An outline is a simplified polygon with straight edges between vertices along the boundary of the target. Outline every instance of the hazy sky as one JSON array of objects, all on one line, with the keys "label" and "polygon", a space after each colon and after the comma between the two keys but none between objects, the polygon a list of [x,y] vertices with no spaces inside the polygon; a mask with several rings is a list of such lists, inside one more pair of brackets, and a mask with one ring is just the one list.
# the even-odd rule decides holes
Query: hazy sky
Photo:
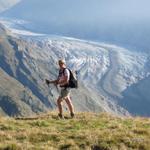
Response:
[{"label": "hazy sky", "polygon": [[[136,21],[137,20],[145,20],[150,19],[150,10],[149,8],[150,4],[150,0],[41,0],[22,0],[22,3],[19,4],[17,8],[17,12],[15,9],[12,11],[16,12],[16,14],[12,13],[12,15],[18,16],[22,16],[30,18],[36,18],[45,21],[45,19],[49,20],[54,21],[71,22],[71,21],[76,22],[74,21],[83,22],[93,22],[97,21],[101,19],[104,21],[113,21],[113,20],[117,21],[128,20],[132,19]],[[42,18],[38,18],[40,17],[38,15],[42,16]]]}]

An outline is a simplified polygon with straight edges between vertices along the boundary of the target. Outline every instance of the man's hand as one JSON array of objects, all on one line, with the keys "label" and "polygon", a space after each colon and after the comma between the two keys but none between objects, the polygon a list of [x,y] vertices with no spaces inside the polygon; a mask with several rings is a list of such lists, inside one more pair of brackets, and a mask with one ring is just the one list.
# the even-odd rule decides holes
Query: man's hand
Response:
[{"label": "man's hand", "polygon": [[45,79],[46,84],[49,85],[50,83],[51,82],[47,79]]}]

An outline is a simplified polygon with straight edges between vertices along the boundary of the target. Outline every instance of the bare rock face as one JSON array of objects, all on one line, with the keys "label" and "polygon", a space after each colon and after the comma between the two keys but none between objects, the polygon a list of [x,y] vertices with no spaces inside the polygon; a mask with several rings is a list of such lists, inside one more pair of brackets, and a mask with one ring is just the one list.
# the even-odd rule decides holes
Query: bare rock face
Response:
[{"label": "bare rock face", "polygon": [[[0,53],[1,81],[1,87],[0,92],[1,98],[0,104],[1,108],[0,112],[11,116],[18,115],[27,115],[52,110],[56,108],[56,101],[59,92],[54,85],[47,86],[45,83],[45,79],[49,79],[51,80],[56,79],[59,71],[57,59],[65,58],[68,66],[71,69],[78,72],[77,76],[79,81],[79,89],[72,89],[72,95],[71,95],[76,111],[86,111],[99,112],[104,111],[119,115],[129,115],[128,111],[134,114],[149,116],[149,112],[148,108],[143,114],[145,104],[144,106],[134,100],[130,91],[130,87],[138,85],[138,83],[149,76],[149,66],[148,68],[149,61],[147,53],[135,52],[128,51],[128,50],[117,46],[99,43],[64,37],[56,36],[37,35],[32,33],[23,35],[24,31],[19,30],[7,29],[2,25],[0,25],[0,30],[1,34],[0,41]],[[131,110],[130,106],[134,105],[137,104],[138,110]],[[8,83],[4,79],[6,75],[9,81],[13,81]],[[144,101],[149,97],[144,97],[140,94],[141,99],[143,97]],[[7,93],[3,93],[4,90],[12,92]],[[134,102],[130,105],[129,101]],[[14,110],[11,109],[13,106]],[[14,93],[16,93],[16,97]]]},{"label": "bare rock face", "polygon": [[[45,83],[45,78],[52,79],[57,78],[58,68],[57,62],[59,58],[65,56],[63,55],[68,55],[68,60],[74,61],[71,64],[77,65],[79,62],[75,63],[73,58],[77,59],[76,58],[77,53],[73,49],[69,51],[67,49],[65,52],[65,45],[71,46],[73,44],[66,42],[64,43],[60,40],[53,40],[46,42],[39,39],[22,38],[14,36],[7,30],[2,26],[1,26],[0,30],[1,34],[0,49],[0,68],[1,66],[0,75],[0,102],[1,110],[6,114],[10,116],[21,115],[28,115],[32,114],[46,111],[51,110],[56,108],[56,100],[58,96],[58,92],[56,88],[52,84],[49,88]],[[93,90],[89,88],[80,80],[80,86],[78,90],[72,90],[72,96],[73,102],[77,111],[94,111],[92,112],[108,111],[114,113],[122,113],[117,110],[113,111],[110,105],[115,108],[112,104],[110,104],[99,94]],[[80,46],[85,48],[86,45],[79,45]],[[85,57],[86,53],[82,55]]]}]

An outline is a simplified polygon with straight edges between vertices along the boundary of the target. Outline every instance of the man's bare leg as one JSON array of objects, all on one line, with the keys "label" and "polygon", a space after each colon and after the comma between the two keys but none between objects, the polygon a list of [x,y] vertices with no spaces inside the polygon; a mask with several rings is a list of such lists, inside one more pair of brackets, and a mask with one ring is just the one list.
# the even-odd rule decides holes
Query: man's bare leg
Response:
[{"label": "man's bare leg", "polygon": [[74,108],[72,103],[71,100],[70,96],[67,96],[65,99],[66,102],[68,106],[71,116],[74,117]]},{"label": "man's bare leg", "polygon": [[60,117],[61,115],[62,117],[62,103],[63,99],[59,97],[57,100],[57,104]]}]

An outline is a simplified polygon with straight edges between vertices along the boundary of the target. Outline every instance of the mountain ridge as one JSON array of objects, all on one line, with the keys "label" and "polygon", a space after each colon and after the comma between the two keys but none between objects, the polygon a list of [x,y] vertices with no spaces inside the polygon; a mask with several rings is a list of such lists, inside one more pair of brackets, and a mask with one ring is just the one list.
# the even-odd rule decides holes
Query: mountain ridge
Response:
[{"label": "mountain ridge", "polygon": [[[148,61],[148,56],[146,52],[132,52],[128,50],[114,45],[110,45],[103,43],[99,43],[66,37],[46,35],[40,35],[35,33],[23,31],[19,29],[8,27],[10,31],[6,37],[7,44],[1,45],[1,47],[5,47],[6,50],[1,49],[2,53],[1,65],[7,72],[18,80],[24,85],[31,89],[32,93],[36,95],[43,103],[51,109],[56,107],[55,101],[58,95],[56,89],[52,86],[48,90],[44,81],[45,78],[51,79],[55,79],[57,75],[58,69],[57,61],[61,58],[65,58],[69,68],[79,71],[78,77],[81,82],[81,87],[78,91],[73,90],[72,95],[73,93],[74,104],[78,111],[106,111],[111,113],[116,114],[128,115],[128,112],[124,108],[119,106],[121,100],[128,97],[123,97],[123,91],[127,89],[134,84],[138,83],[141,80],[149,76]],[[11,60],[9,56],[13,56]],[[7,69],[3,66],[7,66],[8,71]],[[147,115],[150,112],[147,110]],[[143,108],[141,105],[141,111]],[[10,46],[5,46],[8,44]],[[81,102],[80,97],[82,100]]]},{"label": "mountain ridge", "polygon": [[[58,95],[58,94],[54,87],[53,86],[49,89],[46,85],[44,79],[45,78],[49,78],[50,75],[52,79],[53,78],[56,77],[57,71],[56,67],[57,65],[53,62],[57,62],[59,53],[54,49],[50,53],[46,51],[48,50],[42,51],[41,43],[36,43],[33,41],[24,40],[21,38],[17,38],[16,36],[12,37],[12,33],[7,34],[8,31],[3,33],[4,38],[3,36],[1,43],[0,41],[0,47],[1,53],[0,58],[0,65],[3,70],[7,72],[7,74],[13,78],[14,78],[20,82],[20,83],[16,83],[17,85],[21,83],[21,84],[31,91],[34,96],[36,96],[39,102],[42,103],[43,111],[47,110],[48,108],[51,109],[55,109],[56,107],[56,103],[55,101]],[[74,91],[73,90],[75,100],[74,102],[77,109],[77,110],[100,111],[108,111],[106,110],[112,111],[111,109],[105,101],[101,104],[96,102],[97,101],[101,101],[102,97],[103,96],[97,95],[96,97],[96,93],[93,92],[93,96],[88,95],[89,91],[81,82],[80,87],[81,88],[78,92]],[[28,96],[24,99],[28,101]],[[107,108],[105,110],[102,105],[103,105]],[[25,113],[21,113],[21,115],[26,115]],[[18,102],[20,98],[18,96]],[[3,98],[1,98],[1,101],[3,101]],[[82,99],[82,104],[80,99],[80,98]],[[91,97],[94,97],[95,94],[95,99]],[[29,107],[31,107],[30,105],[29,103]],[[5,111],[7,113],[6,108]],[[15,115],[19,115],[19,113],[17,114]],[[13,115],[15,114],[11,114],[9,115]],[[49,65],[52,64],[54,65]],[[10,88],[12,87],[11,85]]]},{"label": "mountain ridge", "polygon": [[[145,51],[149,52],[149,45],[150,41],[148,37],[150,36],[149,27],[149,14],[148,10],[149,10],[147,6],[149,5],[147,0],[145,2],[135,1],[115,2],[117,1],[109,2],[95,0],[91,2],[86,0],[82,1],[75,1],[77,2],[67,0],[61,1],[58,6],[58,3],[52,0],[47,0],[43,3],[42,1],[38,0],[31,0],[29,1],[23,1],[14,7],[3,13],[1,13],[2,18],[3,17],[17,19],[21,19],[27,22],[22,27],[32,31],[48,34],[54,34],[73,37],[89,40],[104,41],[102,42],[112,43],[116,45],[119,45],[123,47],[127,47],[132,50]],[[133,6],[128,4],[132,2]],[[25,13],[21,10],[26,10],[26,13]],[[138,5],[134,5],[135,2]],[[88,11],[92,9],[94,11]],[[36,14],[38,15],[31,15]]]}]

